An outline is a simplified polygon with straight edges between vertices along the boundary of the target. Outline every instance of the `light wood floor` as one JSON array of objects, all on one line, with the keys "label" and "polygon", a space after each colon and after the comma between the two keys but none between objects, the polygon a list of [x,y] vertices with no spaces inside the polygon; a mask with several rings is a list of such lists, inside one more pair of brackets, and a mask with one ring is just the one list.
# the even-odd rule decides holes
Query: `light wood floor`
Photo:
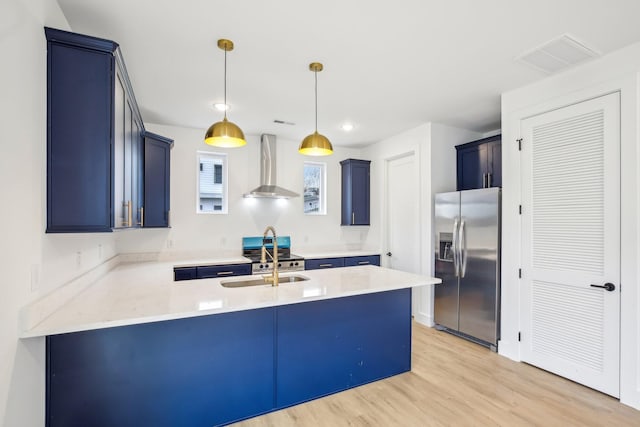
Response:
[{"label": "light wood floor", "polygon": [[477,345],[445,333],[414,323],[412,371],[313,401],[234,424],[241,427],[370,426],[633,426],[640,426],[640,412],[622,404],[608,396],[526,364],[514,362]]}]

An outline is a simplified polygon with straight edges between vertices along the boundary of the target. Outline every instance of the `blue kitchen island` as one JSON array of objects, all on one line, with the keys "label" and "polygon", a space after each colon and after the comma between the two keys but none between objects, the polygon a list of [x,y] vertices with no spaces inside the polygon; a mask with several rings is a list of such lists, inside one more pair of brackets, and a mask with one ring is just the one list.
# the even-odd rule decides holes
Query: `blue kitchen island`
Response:
[{"label": "blue kitchen island", "polygon": [[[232,289],[220,287],[219,279],[206,279],[184,285],[172,281],[168,301],[163,297],[152,302],[141,288],[136,293],[139,302],[128,308],[138,307],[148,311],[139,317],[122,314],[91,323],[88,308],[107,294],[105,304],[119,304],[112,288],[106,292],[95,288],[115,286],[109,279],[90,288],[25,336],[46,336],[47,368],[47,426],[203,426],[222,425],[283,408],[411,370],[411,287],[433,284],[439,280],[372,266],[303,272],[309,281],[283,284],[276,288],[265,286]],[[198,313],[182,311],[186,300],[197,301]],[[75,327],[69,323],[74,313],[79,314]],[[168,302],[165,314],[158,307]],[[166,282],[157,287],[162,295]]]}]

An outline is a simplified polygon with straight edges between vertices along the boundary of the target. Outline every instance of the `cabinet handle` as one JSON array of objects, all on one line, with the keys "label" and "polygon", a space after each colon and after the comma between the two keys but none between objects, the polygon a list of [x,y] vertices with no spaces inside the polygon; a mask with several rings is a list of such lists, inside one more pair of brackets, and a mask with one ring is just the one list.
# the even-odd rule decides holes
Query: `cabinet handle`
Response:
[{"label": "cabinet handle", "polygon": [[488,174],[483,174],[483,179],[482,188],[486,188],[486,175]]},{"label": "cabinet handle", "polygon": [[142,206],[140,209],[140,222],[137,224],[141,227],[144,227],[144,209]]},{"label": "cabinet handle", "polygon": [[352,211],[352,220],[351,224],[354,225],[355,223],[355,211]]},{"label": "cabinet handle", "polygon": [[328,264],[320,264],[319,267],[330,267],[334,266],[330,263],[326,263]]},{"label": "cabinet handle", "polygon": [[487,188],[490,188],[491,186],[491,173],[487,173]]},{"label": "cabinet handle", "polygon": [[218,272],[217,275],[220,276],[225,276],[232,275],[235,273],[232,271],[225,271],[221,272]]},{"label": "cabinet handle", "polygon": [[371,263],[368,261],[361,261],[357,263],[360,265],[367,265]]},{"label": "cabinet handle", "polygon": [[131,227],[132,225],[132,206],[131,201],[126,201],[128,202],[123,202],[123,207],[126,207],[126,212],[127,212],[125,217],[126,219],[123,218],[123,222],[122,226],[125,227]]}]

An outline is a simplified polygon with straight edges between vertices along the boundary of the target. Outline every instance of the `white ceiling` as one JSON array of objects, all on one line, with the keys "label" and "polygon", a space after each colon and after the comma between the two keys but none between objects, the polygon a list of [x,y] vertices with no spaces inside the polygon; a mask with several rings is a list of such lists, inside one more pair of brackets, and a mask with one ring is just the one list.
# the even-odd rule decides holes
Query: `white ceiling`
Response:
[{"label": "white ceiling", "polygon": [[[336,145],[353,146],[379,141],[425,122],[433,121],[482,132],[500,128],[500,94],[545,77],[542,73],[517,62],[514,58],[566,32],[597,51],[605,54],[640,40],[640,0],[629,0],[316,0],[58,0],[73,31],[114,40],[120,44],[144,120],[148,122],[206,129],[212,123],[221,119],[221,114],[211,108],[211,103],[223,101],[224,53],[216,47],[217,38],[233,39],[236,49],[228,54],[228,102],[232,107],[227,116],[248,134],[273,133],[286,139],[299,140],[314,130],[314,80],[308,64],[315,61],[324,63],[324,71],[318,74],[318,129]],[[348,134],[339,128],[344,121],[352,122],[356,128]],[[273,119],[296,123],[292,126],[273,123]]]}]

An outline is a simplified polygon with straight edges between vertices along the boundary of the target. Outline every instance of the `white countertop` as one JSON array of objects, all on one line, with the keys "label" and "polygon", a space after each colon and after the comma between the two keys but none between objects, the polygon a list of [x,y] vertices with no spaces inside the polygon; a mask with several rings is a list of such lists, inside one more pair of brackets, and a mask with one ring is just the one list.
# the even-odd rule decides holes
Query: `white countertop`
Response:
[{"label": "white countertop", "polygon": [[263,285],[240,288],[224,288],[219,282],[257,278],[261,276],[243,276],[173,282],[173,272],[174,262],[123,263],[112,270],[40,323],[20,335],[25,338],[167,320],[222,313],[379,292],[440,283],[439,279],[373,266],[363,266],[304,271],[282,275],[297,274],[308,277],[308,281],[281,284],[277,287]]}]

